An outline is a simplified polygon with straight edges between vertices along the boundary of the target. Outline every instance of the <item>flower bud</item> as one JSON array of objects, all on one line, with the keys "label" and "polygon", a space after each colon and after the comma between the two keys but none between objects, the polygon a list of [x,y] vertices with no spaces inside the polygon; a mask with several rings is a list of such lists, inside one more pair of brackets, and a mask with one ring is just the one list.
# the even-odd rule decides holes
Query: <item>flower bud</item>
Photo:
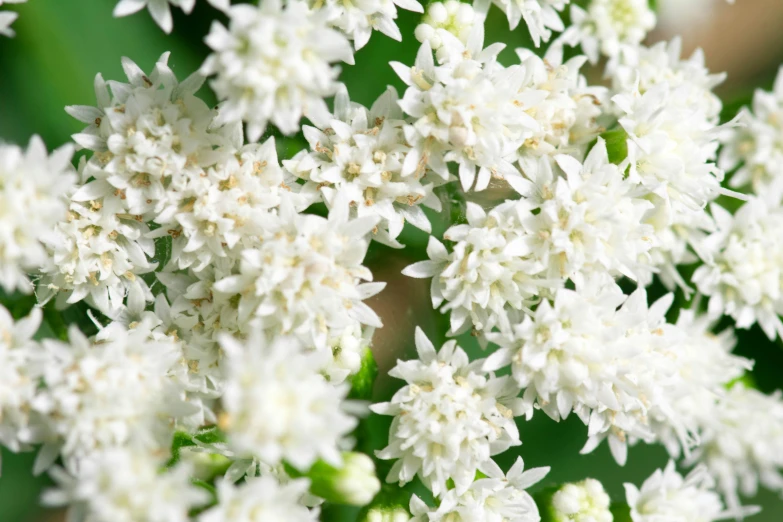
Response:
[{"label": "flower bud", "polygon": [[375,473],[375,467],[371,458],[364,454],[353,452],[345,452],[343,456],[343,463],[341,467],[337,468],[322,461],[317,462],[305,476],[311,480],[311,493],[333,503],[361,506],[369,504],[381,488],[381,484]]},{"label": "flower bud", "polygon": [[613,518],[610,508],[610,498],[599,481],[589,478],[584,481],[565,485],[555,492],[551,499],[551,508],[550,513],[552,522],[612,522]]},{"label": "flower bud", "polygon": [[411,518],[408,512],[403,508],[399,506],[396,507],[390,506],[388,507],[375,507],[369,510],[361,521],[362,522],[409,522]]}]

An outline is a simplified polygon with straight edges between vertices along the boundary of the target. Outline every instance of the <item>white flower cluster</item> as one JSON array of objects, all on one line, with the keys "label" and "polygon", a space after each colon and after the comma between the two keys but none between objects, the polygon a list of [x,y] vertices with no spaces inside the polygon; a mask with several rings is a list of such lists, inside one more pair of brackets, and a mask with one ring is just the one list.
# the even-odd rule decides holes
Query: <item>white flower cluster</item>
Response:
[{"label": "white flower cluster", "polygon": [[463,493],[456,489],[452,489],[444,493],[437,507],[430,507],[415,495],[411,498],[410,511],[414,515],[410,522],[491,522],[501,520],[512,520],[516,522],[540,522],[539,510],[533,498],[524,490],[540,481],[548,472],[550,468],[536,468],[525,471],[523,460],[519,457],[506,475],[493,461],[488,461],[482,469],[486,477],[476,480]]},{"label": "white flower cluster", "polygon": [[71,193],[77,179],[70,162],[74,150],[69,144],[49,155],[43,142],[39,137],[33,136],[26,151],[14,145],[0,144],[0,181],[2,204],[0,214],[0,284],[5,292],[11,293],[17,290],[26,293],[32,292],[33,286],[28,276],[49,265],[50,261],[43,243],[51,236],[54,225],[67,216],[67,205],[61,195]]},{"label": "white flower cluster", "polygon": [[704,241],[703,247],[708,257],[705,264],[699,267],[692,278],[700,292],[710,297],[708,310],[716,318],[723,314],[730,315],[738,328],[748,328],[757,322],[770,339],[783,336],[783,322],[780,317],[783,312],[783,239],[779,233],[783,224],[783,207],[770,207],[761,200],[751,200],[743,205],[733,216],[724,209],[716,205],[711,208],[717,225],[717,230]]},{"label": "white flower cluster", "polygon": [[583,60],[576,59],[562,65],[549,63],[524,50],[519,51],[521,64],[504,67],[496,60],[503,44],[483,45],[483,25],[475,23],[465,43],[446,30],[435,31],[439,45],[435,62],[429,38],[425,40],[412,67],[395,62],[391,64],[408,88],[399,104],[411,121],[404,127],[404,136],[410,147],[402,164],[402,175],[423,176],[428,168],[446,180],[450,179],[448,164],[455,162],[463,189],[485,190],[492,179],[504,179],[512,183],[520,174],[513,164],[525,156],[566,152],[569,146],[581,151],[599,132],[594,120],[600,113],[595,107],[604,91],[589,88],[578,72]]},{"label": "white flower cluster", "polygon": [[386,479],[404,484],[411,481],[417,475],[439,497],[448,491],[447,482],[452,479],[457,495],[464,494],[472,485],[476,474],[493,456],[521,443],[513,417],[520,413],[518,395],[519,389],[510,377],[498,377],[482,369],[483,360],[470,362],[467,355],[452,339],[437,351],[421,329],[416,330],[416,346],[419,359],[405,362],[401,361],[390,372],[391,376],[405,380],[408,384],[396,393],[390,402],[377,404],[371,407],[377,413],[396,416],[391,428],[390,445],[377,453],[381,459],[397,459]]},{"label": "white flower cluster", "polygon": [[556,491],[551,499],[553,522],[612,522],[613,516],[610,510],[610,498],[599,481],[589,478],[578,483],[566,484]]},{"label": "white flower cluster", "polygon": [[758,89],[754,95],[752,108],[744,108],[740,111],[739,120],[743,125],[725,134],[720,160],[721,167],[728,171],[736,170],[729,180],[730,186],[737,189],[750,186],[755,194],[764,199],[772,206],[779,206],[783,201],[783,170],[781,166],[783,159],[783,144],[780,139],[783,126],[783,69],[780,70],[771,93]]},{"label": "white flower cluster", "polygon": [[655,522],[664,520],[674,522],[698,521],[711,522],[732,518],[740,518],[754,514],[759,510],[752,507],[742,509],[726,510],[718,494],[713,490],[714,483],[703,467],[697,467],[685,477],[676,472],[674,461],[670,461],[664,470],[658,469],[638,488],[632,484],[625,484],[627,502],[630,508],[632,522]]},{"label": "white flower cluster", "polygon": [[378,227],[373,230],[373,239],[393,247],[402,248],[397,238],[407,222],[429,233],[432,227],[420,206],[425,206],[436,211],[441,211],[441,202],[433,193],[433,188],[440,183],[440,179],[403,170],[403,164],[410,149],[405,142],[403,131],[405,124],[396,93],[391,87],[368,109],[349,100],[347,92],[343,86],[335,97],[335,116],[324,128],[303,127],[310,150],[302,150],[290,160],[283,162],[284,168],[306,182],[301,193],[323,200],[330,208],[336,202],[347,201],[359,217],[371,216],[379,219]]},{"label": "white flower cluster", "polygon": [[[587,426],[586,454],[606,439],[615,461],[625,465],[630,444],[658,443],[695,470],[683,478],[671,463],[638,488],[627,484],[627,509],[633,522],[711,521],[753,514],[739,499],[763,487],[783,492],[783,400],[744,385],[753,361],[734,355],[733,328],[711,333],[723,315],[741,329],[758,324],[771,340],[783,335],[783,175],[777,172],[783,80],[732,123],[720,126],[721,101],[712,91],[724,77],[709,73],[700,52],[684,60],[679,40],[645,47],[640,44],[656,20],[647,0],[494,0],[514,27],[524,20],[536,46],[555,38],[546,54],[518,48],[512,65],[501,63],[502,43],[483,44],[488,3],[432,2],[414,33],[421,44],[414,64],[390,63],[407,87],[401,98],[389,87],[369,108],[353,101],[339,79],[338,61],[349,63],[375,30],[400,40],[396,9],[423,10],[416,0],[266,0],[257,5],[208,0],[229,17],[227,27],[215,21],[206,42],[212,51],[198,73],[178,82],[163,55],[150,74],[123,58],[127,82],[95,80],[96,107],[71,106],[66,111],[87,126],[72,138],[83,150],[77,187],[68,145],[50,156],[37,137],[26,150],[1,144],[0,282],[6,293],[38,286],[38,302],[64,307],[83,300],[103,315],[90,318],[99,331],[90,338],[76,326],[46,325],[60,338],[37,340],[41,309],[18,321],[0,306],[0,443],[15,452],[41,445],[34,471],[50,469],[57,486],[43,497],[48,506],[69,506],[74,521],[225,522],[315,522],[329,503],[368,505],[364,522],[468,522],[611,521],[616,507],[598,481],[591,479],[529,494],[550,468],[525,469],[521,458],[505,473],[495,461],[500,454],[523,443],[517,423],[542,410],[556,422],[574,414]],[[401,487],[417,479],[432,492],[400,505],[394,486],[380,493],[363,417],[376,370],[368,349],[381,319],[367,301],[385,289],[364,263],[372,241],[400,249],[406,222],[429,234],[428,258],[404,269],[407,276],[431,279],[431,303],[450,317],[448,337],[471,332],[487,355],[471,360],[467,344],[450,338],[438,351],[419,327],[415,335],[417,359],[398,362],[388,374],[404,383],[389,401],[370,406],[373,413],[392,417],[388,444],[373,456],[390,462],[386,480]],[[120,0],[115,16],[146,9],[166,32],[172,31],[171,5],[192,13],[196,0]],[[280,163],[274,138],[258,141],[271,125],[286,136],[302,132],[308,145]],[[730,184],[757,192],[734,215],[719,205],[719,196],[746,197],[723,188],[724,171],[739,168]],[[667,321],[675,293],[648,304],[647,286],[656,278],[693,302]],[[606,56],[610,87],[590,86],[580,69]],[[432,217],[447,199],[466,211],[441,229]],[[213,109],[195,95],[209,76],[220,105]],[[579,46],[583,55],[564,60],[564,46]],[[687,281],[680,266],[697,263]],[[560,17],[569,6],[570,27]]]},{"label": "white flower cluster", "polygon": [[223,103],[220,107],[218,123],[232,122],[240,119],[246,121],[249,140],[256,141],[264,132],[268,123],[272,123],[287,135],[299,130],[299,122],[303,115],[315,123],[328,123],[329,113],[323,98],[333,95],[337,92],[339,68],[331,64],[340,61],[353,63],[352,50],[348,41],[343,35],[328,26],[327,13],[320,11],[312,12],[305,3],[295,0],[282,5],[281,0],[269,0],[258,7],[250,5],[234,5],[229,12],[230,20],[229,29],[215,21],[206,40],[213,52],[202,66],[201,72],[206,75],[217,75],[210,85]]},{"label": "white flower cluster", "polygon": [[701,444],[687,460],[688,463],[702,462],[716,482],[719,490],[723,493],[730,508],[735,509],[740,505],[739,493],[748,496],[755,495],[760,484],[772,491],[783,492],[783,460],[781,450],[783,446],[783,400],[779,391],[771,395],[766,395],[739,382],[735,384],[720,400],[699,410],[696,415],[700,424]]},{"label": "white flower cluster", "polygon": [[567,279],[578,281],[607,275],[639,278],[652,270],[649,251],[655,244],[654,228],[642,221],[652,205],[647,201],[633,196],[634,184],[623,176],[623,169],[609,162],[605,141],[599,140],[582,165],[571,156],[557,155],[554,169],[547,156],[536,164],[535,178],[521,189],[529,197],[506,202],[487,213],[476,204],[468,203],[467,224],[454,225],[443,236],[454,245],[452,253],[432,237],[428,250],[431,259],[409,266],[403,273],[415,277],[433,277],[432,296],[434,306],[439,307],[445,300],[444,311],[451,311],[452,333],[458,333],[469,327],[479,331],[490,331],[496,325],[508,331],[509,314],[531,305],[539,295],[549,295]]},{"label": "white flower cluster", "polygon": [[570,12],[572,25],[567,28],[554,44],[556,46],[566,45],[575,46],[579,45],[592,63],[597,63],[601,55],[614,59],[619,55],[624,47],[638,47],[645,38],[648,32],[654,28],[656,23],[656,16],[648,0],[591,0],[585,8],[572,4]]},{"label": "white flower cluster", "polygon": [[[186,14],[191,13],[196,4],[196,0],[120,0],[115,7],[113,14],[116,17],[123,17],[138,12],[146,7],[156,24],[166,33],[170,33],[173,28],[173,21],[169,3],[173,6],[178,7]],[[207,0],[213,7],[226,11],[230,6],[230,0]]]}]

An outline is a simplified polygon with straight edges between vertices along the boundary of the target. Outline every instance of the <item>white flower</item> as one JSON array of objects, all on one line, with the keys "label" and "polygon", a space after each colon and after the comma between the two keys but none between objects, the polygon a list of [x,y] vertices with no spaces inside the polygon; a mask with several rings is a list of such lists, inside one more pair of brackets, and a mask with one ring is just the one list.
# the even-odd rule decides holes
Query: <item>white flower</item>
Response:
[{"label": "white flower", "polygon": [[163,462],[146,452],[117,448],[101,452],[82,462],[69,473],[60,468],[54,468],[50,473],[57,483],[57,488],[44,491],[43,504],[50,506],[61,506],[70,505],[69,519],[78,522],[87,522],[111,520],[118,522],[189,522],[189,509],[206,504],[209,500],[208,492],[191,484],[190,468],[181,465],[161,473]]},{"label": "white flower", "polygon": [[577,56],[563,63],[560,57],[549,54],[543,59],[534,54],[531,50],[520,48],[515,50],[525,71],[524,89],[539,98],[533,110],[529,111],[538,125],[518,150],[521,168],[524,172],[535,159],[543,155],[570,154],[579,159],[584,157],[587,147],[603,130],[597,122],[608,102],[608,90],[600,86],[588,86],[586,78],[580,74],[580,70],[586,59],[582,56]]},{"label": "white flower", "polygon": [[328,14],[329,25],[343,32],[349,39],[353,40],[355,49],[358,50],[365,46],[369,39],[373,30],[377,30],[397,41],[402,41],[402,36],[399,29],[394,21],[397,17],[397,7],[418,13],[424,12],[421,4],[416,0],[365,0],[361,2],[347,2],[339,0],[307,0],[308,4],[315,10],[324,9]]},{"label": "white flower", "polygon": [[655,243],[654,229],[642,221],[652,204],[632,195],[633,184],[624,179],[622,168],[609,162],[605,143],[600,138],[582,165],[571,156],[557,155],[556,160],[564,174],[555,176],[548,156],[536,162],[535,181],[517,185],[527,197],[520,201],[507,201],[486,214],[477,204],[467,203],[467,224],[453,226],[444,233],[445,238],[456,243],[450,253],[435,238],[431,239],[428,247],[429,261],[419,262],[405,269],[404,274],[414,277],[433,277],[432,296],[434,306],[438,307],[445,301],[442,311],[451,311],[451,332],[457,333],[471,326],[479,331],[490,331],[495,325],[504,330],[508,327],[507,313],[531,305],[544,290],[553,291],[567,279],[580,281],[597,273],[637,278],[651,271],[650,260],[646,254]]},{"label": "white flower", "polygon": [[635,185],[624,178],[624,165],[614,165],[609,160],[606,144],[600,137],[583,164],[570,156],[560,154],[553,159],[564,175],[554,176],[548,157],[539,160],[533,181],[532,197],[537,204],[539,212],[522,218],[523,240],[527,255],[545,266],[545,277],[554,280],[561,278],[579,281],[597,271],[637,279],[653,270],[648,252],[657,243],[653,226],[643,223],[647,213],[653,206],[649,202],[635,195]]},{"label": "white flower", "polygon": [[120,197],[113,195],[101,196],[90,194],[91,186],[87,185],[74,194],[65,220],[59,223],[50,238],[44,238],[53,262],[43,268],[44,275],[39,286],[38,300],[45,302],[56,294],[59,308],[86,298],[87,302],[109,317],[115,317],[123,310],[125,297],[131,300],[152,300],[152,295],[145,281],[139,276],[155,269],[156,265],[149,261],[155,254],[154,240],[145,237],[149,230],[140,217],[126,213],[124,204]]},{"label": "white flower", "polygon": [[523,89],[525,78],[521,64],[505,68],[495,60],[503,45],[498,43],[483,48],[483,25],[475,25],[467,45],[449,33],[440,34],[445,44],[437,51],[441,64],[436,66],[428,40],[420,47],[413,68],[397,62],[390,63],[408,88],[399,104],[413,122],[404,128],[406,140],[412,147],[405,157],[401,174],[423,176],[427,167],[446,180],[451,179],[447,163],[457,162],[460,181],[466,191],[475,185],[475,191],[485,190],[492,178],[507,179],[520,176],[512,164],[515,159],[516,151],[537,127],[537,122],[527,113],[544,95]]},{"label": "white flower", "polygon": [[373,327],[382,327],[380,317],[362,301],[384,289],[385,283],[372,283],[372,273],[361,264],[368,247],[366,236],[377,222],[377,218],[367,216],[355,219],[348,219],[348,205],[345,201],[334,204],[328,219],[313,215],[296,214],[287,203],[282,206],[275,226],[270,228],[259,246],[242,252],[237,275],[226,277],[216,282],[213,288],[235,302],[235,312],[240,325],[252,320],[259,326],[273,335],[290,334],[298,336],[305,345],[321,349],[326,348],[328,339],[338,336],[347,328],[359,323]]},{"label": "white flower", "polygon": [[74,141],[83,147],[96,152],[90,157],[91,175],[96,179],[87,185],[92,200],[100,195],[116,194],[120,196],[129,214],[142,215],[147,222],[158,213],[167,202],[169,186],[182,184],[182,180],[198,176],[202,169],[218,159],[212,149],[221,143],[221,136],[208,130],[213,118],[213,112],[194,93],[203,85],[204,77],[196,72],[180,84],[168,64],[169,53],[164,53],[157,62],[151,74],[147,75],[131,60],[123,57],[122,64],[129,83],[106,82],[99,73],[95,79],[97,107],[81,106],[66,107],[68,114],[89,125],[82,132],[73,136]]},{"label": "white flower", "polygon": [[217,504],[197,517],[198,522],[263,522],[272,521],[301,522],[318,522],[318,508],[310,509],[302,505],[302,499],[307,493],[309,482],[305,479],[298,479],[282,484],[269,475],[248,479],[238,487],[225,480],[217,481]]},{"label": "white flower", "polygon": [[327,124],[330,115],[323,99],[336,93],[338,84],[336,79],[340,69],[331,65],[341,60],[351,64],[353,60],[351,46],[342,34],[327,27],[325,12],[311,12],[305,3],[297,1],[289,2],[283,7],[281,0],[270,0],[257,7],[250,5],[236,5],[231,7],[229,29],[215,21],[206,40],[213,51],[201,68],[201,73],[218,75],[210,84],[222,102],[218,119],[220,123],[245,120],[250,141],[257,141],[271,121],[285,134],[291,134],[299,130],[299,121],[303,116],[318,124]]},{"label": "white flower", "polygon": [[478,331],[489,331],[495,326],[508,327],[506,315],[509,310],[519,310],[531,305],[542,288],[550,285],[538,276],[545,266],[527,255],[529,251],[524,242],[522,221],[532,215],[530,205],[523,201],[507,201],[487,213],[475,203],[467,203],[467,224],[455,225],[447,230],[444,237],[455,243],[451,252],[434,237],[430,237],[427,252],[430,259],[413,264],[404,270],[402,274],[418,278],[432,277],[431,296],[434,307],[450,313],[450,332],[455,335],[471,327]]},{"label": "white flower", "polygon": [[376,454],[383,459],[397,459],[387,477],[387,481],[403,484],[411,481],[417,475],[437,498],[448,493],[447,481],[454,480],[456,495],[463,495],[472,484],[476,473],[492,456],[521,443],[513,417],[518,411],[518,389],[510,377],[497,377],[481,370],[483,360],[470,362],[466,354],[453,340],[448,342],[437,352],[420,328],[416,329],[416,344],[419,360],[399,361],[388,375],[407,381],[407,385],[397,392],[390,402],[376,404],[371,407],[374,412],[395,417],[392,423],[389,445]]},{"label": "white flower", "polygon": [[68,465],[76,465],[97,451],[106,448],[128,446],[153,451],[169,447],[175,418],[193,414],[198,408],[186,403],[175,380],[168,375],[181,354],[179,347],[169,339],[150,340],[145,329],[128,329],[117,322],[101,330],[93,341],[88,340],[73,326],[69,331],[70,344],[52,340],[44,340],[45,358],[42,362],[42,385],[32,402],[32,409],[44,419],[45,429],[39,436],[45,445],[36,464],[38,470],[47,467],[60,450]]},{"label": "white flower", "polygon": [[611,500],[600,482],[589,477],[582,482],[565,484],[552,497],[553,522],[612,522],[613,518],[610,508]]},{"label": "white flower", "polygon": [[611,74],[613,91],[620,93],[632,92],[638,88],[639,93],[643,94],[657,85],[665,83],[671,88],[679,88],[678,97],[670,102],[700,109],[708,121],[718,124],[723,102],[712,90],[726,79],[726,73],[712,74],[706,66],[704,52],[698,48],[689,58],[682,58],[682,39],[677,37],[668,42],[660,42],[649,47],[641,45],[623,47],[614,68],[607,71]]},{"label": "white flower", "polygon": [[588,427],[588,441],[582,452],[589,453],[606,437],[617,463],[624,464],[627,457],[626,441],[630,437],[652,443],[656,438],[650,424],[654,421],[667,424],[683,440],[695,429],[692,419],[682,418],[671,407],[679,392],[677,348],[680,334],[676,327],[665,323],[665,313],[672,301],[671,294],[648,306],[645,292],[641,288],[626,298],[610,278],[607,282],[603,276],[578,287],[576,291],[565,289],[558,290],[551,305],[547,300],[540,303],[533,316],[526,316],[515,325],[510,334],[492,333],[487,338],[502,347],[487,359],[484,369],[495,370],[510,364],[512,375],[519,386],[524,388],[523,406],[529,419],[535,408],[540,408],[555,420],[566,419],[572,410]]},{"label": "white flower", "polygon": [[627,502],[631,510],[631,518],[633,522],[710,522],[732,518],[743,518],[759,511],[755,508],[745,508],[741,510],[726,511],[718,494],[713,489],[715,484],[704,467],[697,467],[684,478],[676,471],[674,461],[670,461],[664,470],[658,469],[645,481],[640,489],[629,483],[625,484]]},{"label": "white flower", "polygon": [[510,28],[515,30],[521,19],[525,22],[536,47],[540,46],[541,42],[548,42],[553,31],[560,32],[564,30],[564,26],[559,14],[571,0],[493,0],[493,3],[503,10],[509,20]]},{"label": "white flower", "polygon": [[591,0],[585,9],[574,4],[571,8],[571,24],[553,45],[567,44],[571,46],[580,46],[592,63],[597,63],[601,54],[610,58],[616,58],[624,46],[636,47],[644,40],[648,32],[654,28],[656,23],[655,13],[647,0]]},{"label": "white flower", "polygon": [[358,323],[346,328],[340,336],[329,340],[329,345],[331,349],[332,357],[325,361],[325,366],[321,370],[324,375],[331,383],[336,384],[342,383],[361,369],[362,365],[362,358],[366,350],[369,350],[370,342],[375,328],[365,326],[364,331]]},{"label": "white flower", "polygon": [[167,192],[168,203],[154,219],[160,227],[146,236],[151,237],[172,236],[171,260],[178,269],[192,267],[194,271],[201,271],[211,264],[221,262],[230,264],[230,260],[237,258],[242,250],[257,246],[275,218],[273,212],[280,204],[283,197],[289,197],[290,204],[299,209],[305,206],[306,201],[297,194],[299,188],[281,168],[278,161],[274,138],[270,138],[262,144],[248,144],[235,149],[227,148],[217,164],[192,177],[183,177],[179,185],[169,185]]},{"label": "white flower", "polygon": [[783,335],[783,322],[780,317],[783,312],[783,242],[779,232],[783,226],[783,212],[778,208],[770,209],[763,201],[750,200],[733,217],[725,209],[715,204],[711,208],[718,229],[703,242],[702,248],[709,256],[705,263],[694,272],[693,281],[700,292],[710,297],[709,312],[714,319],[727,314],[735,319],[737,328],[748,328],[757,322],[771,340]]},{"label": "white flower", "polygon": [[672,207],[672,212],[694,212],[702,210],[704,206],[724,192],[720,186],[724,173],[714,163],[718,146],[715,123],[702,107],[680,103],[679,100],[688,99],[690,87],[686,85],[670,86],[667,81],[655,85],[643,93],[639,91],[615,96],[613,100],[622,112],[619,123],[628,134],[628,159],[630,163],[629,179],[639,183],[647,191],[660,197]]},{"label": "white flower", "polygon": [[226,353],[228,364],[225,389],[221,402],[225,413],[219,422],[227,432],[230,449],[240,456],[256,457],[268,465],[277,465],[284,461],[302,470],[306,470],[319,458],[336,465],[341,463],[340,446],[358,421],[343,410],[343,401],[347,392],[347,386],[333,386],[319,372],[321,362],[318,353],[306,353],[295,339],[280,337],[267,342],[259,331],[255,331],[244,344],[228,336],[221,337],[221,346]]},{"label": "white flower", "polygon": [[2,201],[0,215],[0,284],[7,294],[18,290],[29,294],[34,288],[27,276],[48,264],[48,255],[42,242],[51,237],[55,225],[67,215],[67,202],[61,197],[71,191],[77,178],[70,163],[74,148],[66,145],[49,155],[43,142],[38,136],[33,136],[26,151],[14,145],[0,144],[0,180]]},{"label": "white flower", "polygon": [[37,389],[37,380],[40,376],[41,369],[37,359],[41,349],[39,344],[32,340],[42,321],[42,312],[40,308],[34,308],[30,315],[16,323],[4,307],[0,306],[0,444],[12,451],[17,452],[27,448],[26,442],[31,441],[35,428],[35,422],[31,422],[30,405]]},{"label": "white flower", "polygon": [[[114,17],[123,17],[138,12],[146,6],[154,20],[166,33],[170,33],[173,28],[173,21],[169,4],[181,8],[187,15],[191,12],[195,6],[196,0],[120,0],[116,6],[113,13]],[[230,0],[207,0],[213,7],[223,10],[228,10],[230,4]]]},{"label": "white flower", "polygon": [[13,22],[18,18],[18,13],[10,11],[0,11],[0,35],[5,36],[10,38],[15,36],[15,31],[10,27]]},{"label": "white flower", "polygon": [[488,461],[482,469],[487,477],[476,480],[463,493],[454,488],[446,492],[436,508],[431,508],[415,495],[411,498],[410,509],[414,517],[410,522],[537,522],[541,520],[535,500],[524,490],[540,481],[548,472],[550,468],[536,468],[524,471],[523,459],[519,456],[507,475],[492,461]]},{"label": "white flower", "polygon": [[724,144],[720,157],[720,166],[728,171],[740,167],[730,178],[730,186],[734,188],[751,187],[754,193],[774,206],[780,205],[783,201],[783,142],[780,138],[783,128],[783,68],[780,69],[772,92],[760,90],[755,92],[751,109],[743,108],[740,113],[739,120],[743,125],[728,130],[723,140]]},{"label": "white flower", "polygon": [[[707,315],[697,315],[693,309],[681,309],[675,326],[682,331],[681,338],[676,347],[680,384],[672,401],[672,406],[677,415],[684,419],[688,419],[691,431],[697,434],[704,415],[714,410],[717,403],[725,394],[726,384],[740,378],[753,367],[753,361],[731,354],[737,342],[731,327],[717,335],[710,332],[715,321]],[[659,440],[664,444],[672,457],[679,457],[682,452],[689,454],[690,446],[682,447],[681,436],[672,430],[672,426],[665,423],[659,424],[653,420],[653,427]]]},{"label": "white flower", "polygon": [[[15,36],[15,31],[9,27],[18,17],[18,13],[11,11],[0,11],[0,35],[5,36],[10,38]],[[28,0],[0,0],[0,7],[4,4],[15,4],[24,3]]]},{"label": "white flower", "polygon": [[446,0],[446,2],[432,2],[427,7],[426,13],[422,18],[422,22],[416,27],[415,32],[416,39],[423,44],[427,40],[435,52],[443,45],[443,40],[439,34],[443,31],[450,33],[458,38],[463,44],[467,44],[471,32],[475,23],[483,23],[480,14],[475,11],[472,5],[455,0]]},{"label": "white flower", "polygon": [[756,495],[759,483],[768,489],[778,492],[783,491],[783,402],[779,391],[771,395],[766,395],[756,390],[746,387],[741,383],[735,383],[715,407],[702,410],[700,435],[701,444],[685,463],[703,463],[714,478],[730,509],[735,510],[740,506],[739,493],[751,497]]},{"label": "white flower", "polygon": [[393,247],[403,247],[396,240],[406,221],[426,232],[431,232],[431,226],[420,205],[441,211],[441,202],[432,192],[435,183],[427,176],[418,176],[411,172],[402,175],[402,164],[409,149],[403,135],[403,115],[397,104],[397,93],[390,87],[373,105],[370,110],[349,100],[347,90],[342,86],[335,99],[335,117],[321,130],[305,125],[304,133],[311,150],[300,151],[292,160],[282,162],[285,168],[305,181],[304,194],[313,193],[331,207],[334,201],[347,200],[357,216],[377,216],[381,220],[372,238]]}]

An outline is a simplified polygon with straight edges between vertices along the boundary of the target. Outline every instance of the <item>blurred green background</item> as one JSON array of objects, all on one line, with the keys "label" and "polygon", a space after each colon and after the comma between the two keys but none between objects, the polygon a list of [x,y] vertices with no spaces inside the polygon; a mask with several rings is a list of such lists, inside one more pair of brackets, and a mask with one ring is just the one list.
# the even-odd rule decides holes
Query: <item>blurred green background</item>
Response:
[{"label": "blurred green background", "polygon": [[[71,134],[81,130],[81,124],[64,114],[64,105],[94,103],[92,81],[98,71],[107,79],[124,80],[119,58],[126,55],[148,71],[163,52],[172,51],[170,63],[181,80],[198,68],[209,51],[203,42],[211,21],[222,16],[201,0],[190,17],[175,9],[174,35],[167,36],[155,26],[146,11],[118,20],[110,15],[116,0],[32,0],[27,4],[11,7],[21,14],[14,26],[18,37],[11,39],[0,38],[0,140],[25,144],[33,134],[40,134],[51,149],[68,141]],[[730,80],[720,89],[727,104],[727,117],[748,100],[754,86],[769,88],[783,56],[780,23],[783,19],[783,3],[779,0],[743,0],[735,7],[718,11],[708,24],[705,18],[696,20],[685,36],[686,47],[704,46],[712,70],[729,70]],[[518,450],[529,466],[552,466],[552,471],[543,484],[577,480],[590,476],[603,480],[614,500],[623,500],[622,482],[639,483],[656,468],[666,465],[667,457],[662,447],[637,446],[631,450],[627,467],[619,468],[610,457],[606,444],[589,456],[578,455],[586,436],[586,428],[574,417],[559,426],[540,413],[531,423],[520,423],[523,446]],[[413,327],[419,323],[435,341],[442,340],[446,327],[443,317],[430,309],[427,283],[400,277],[400,270],[423,255],[423,248],[396,251],[374,244],[366,260],[378,280],[392,283],[371,303],[383,317],[385,328],[375,334],[375,350],[382,372],[412,353]],[[402,85],[388,65],[390,59],[412,64],[418,45],[412,34],[420,16],[402,11],[399,22],[405,42],[395,42],[376,32],[367,46],[355,55],[357,66],[344,66],[342,76],[354,100],[368,105],[391,84],[402,94]],[[31,477],[33,454],[15,455],[4,452],[0,491],[0,522],[63,521],[62,513],[37,508],[37,500],[48,479]],[[783,351],[756,329],[739,333],[739,354],[756,359],[755,380],[766,393],[783,387]],[[493,7],[487,25],[487,41],[502,41],[509,45],[500,58],[511,64],[514,47],[531,45],[523,27],[511,33],[501,12]],[[772,493],[762,492],[753,502],[763,505],[765,512],[751,519],[756,522],[778,522],[783,519],[783,502]],[[373,447],[383,447],[389,420],[377,420],[367,443]],[[376,387],[376,400],[385,400],[394,391],[395,382],[381,378]],[[406,229],[402,242],[421,248],[427,243],[425,234]],[[460,341],[476,355],[480,352],[470,336]],[[517,455],[511,451],[498,460],[507,468]],[[282,155],[290,155],[297,142],[296,137],[283,147]],[[661,27],[651,40],[671,37],[666,27]],[[210,104],[215,102],[207,88],[201,93]],[[446,223],[436,217],[436,234]],[[329,518],[340,521],[341,511]],[[738,29],[727,38],[727,28]]]}]

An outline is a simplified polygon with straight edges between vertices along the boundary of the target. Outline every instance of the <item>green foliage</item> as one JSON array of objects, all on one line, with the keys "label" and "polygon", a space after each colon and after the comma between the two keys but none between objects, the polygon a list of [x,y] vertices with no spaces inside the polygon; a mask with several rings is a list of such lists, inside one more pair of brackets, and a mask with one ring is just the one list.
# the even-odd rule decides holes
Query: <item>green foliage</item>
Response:
[{"label": "green foliage", "polygon": [[206,444],[212,444],[225,441],[225,434],[216,426],[210,426],[201,429],[194,434],[192,434],[182,431],[178,431],[174,434],[171,447],[171,457],[165,467],[171,467],[175,465],[179,462],[181,455],[180,455],[182,448],[197,446],[199,443]]},{"label": "green foliage", "polygon": [[367,346],[362,355],[361,369],[351,378],[351,389],[348,396],[349,399],[366,400],[370,400],[372,397],[374,386],[379,370],[371,349]]},{"label": "green foliage", "polygon": [[623,128],[619,126],[611,130],[605,132],[600,136],[605,140],[610,162],[616,164],[622,163],[628,157],[628,145],[627,147],[628,134]]}]

